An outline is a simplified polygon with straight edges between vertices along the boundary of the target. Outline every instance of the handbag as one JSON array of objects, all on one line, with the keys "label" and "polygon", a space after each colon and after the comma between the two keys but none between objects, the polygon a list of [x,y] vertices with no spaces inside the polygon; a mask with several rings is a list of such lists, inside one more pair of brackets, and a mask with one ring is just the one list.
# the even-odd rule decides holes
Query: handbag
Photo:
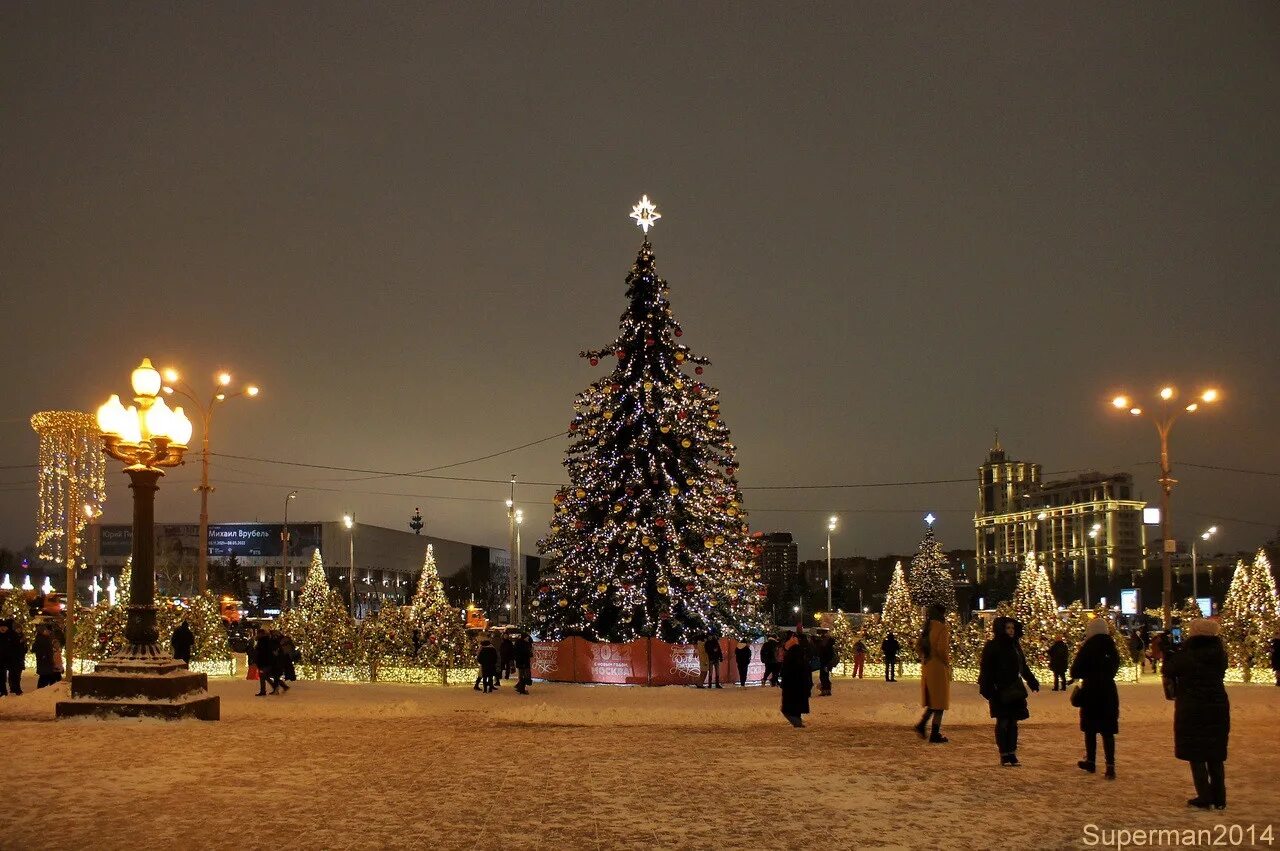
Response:
[{"label": "handbag", "polygon": [[1020,679],[1009,684],[1000,687],[997,694],[1001,703],[1008,704],[1015,703],[1026,700],[1028,696],[1028,692],[1025,686]]},{"label": "handbag", "polygon": [[1082,706],[1082,685],[1077,683],[1074,687],[1069,697],[1070,705],[1078,708]]}]

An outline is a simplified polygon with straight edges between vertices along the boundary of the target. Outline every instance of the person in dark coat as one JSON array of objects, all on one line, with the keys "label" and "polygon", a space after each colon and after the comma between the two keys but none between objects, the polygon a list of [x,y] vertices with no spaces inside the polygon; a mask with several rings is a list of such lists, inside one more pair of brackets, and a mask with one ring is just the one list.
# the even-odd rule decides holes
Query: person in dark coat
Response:
[{"label": "person in dark coat", "polygon": [[1230,704],[1223,682],[1228,663],[1227,653],[1220,637],[1218,622],[1206,619],[1192,620],[1188,629],[1189,637],[1178,650],[1166,655],[1163,672],[1166,683],[1166,694],[1175,694],[1174,730],[1175,756],[1189,763],[1197,795],[1189,800],[1187,805],[1202,809],[1224,809],[1226,805],[1225,773],[1230,727]]},{"label": "person in dark coat", "polygon": [[10,693],[17,696],[22,694],[21,675],[25,667],[26,645],[24,638],[12,619],[0,620],[0,697]]},{"label": "person in dark coat", "polygon": [[272,688],[271,694],[278,694],[282,687],[286,692],[290,687],[281,681],[279,657],[280,650],[278,642],[268,629],[264,628],[259,630],[254,649],[254,662],[258,669],[260,689],[256,696],[266,696],[266,686],[269,682]]},{"label": "person in dark coat", "polygon": [[809,700],[813,689],[812,670],[809,663],[809,652],[807,639],[802,632],[786,640],[784,647],[784,654],[781,673],[781,712],[794,728],[805,727],[801,716],[810,712]]},{"label": "person in dark coat", "polygon": [[1141,673],[1143,668],[1143,645],[1141,635],[1136,631],[1132,631],[1129,635],[1127,644],[1131,660],[1139,664],[1140,669],[1139,673]]},{"label": "person in dark coat", "polygon": [[1280,687],[1280,630],[1271,641],[1270,665],[1275,676],[1275,684]]},{"label": "person in dark coat", "polygon": [[171,635],[171,645],[175,659],[180,659],[189,665],[191,660],[191,653],[195,643],[195,637],[185,618]]},{"label": "person in dark coat", "polygon": [[1060,634],[1049,648],[1047,652],[1049,668],[1054,675],[1054,682],[1053,691],[1065,691],[1067,687],[1067,680],[1066,676],[1069,665],[1069,648]]},{"label": "person in dark coat", "polygon": [[493,646],[491,641],[487,638],[482,641],[477,656],[477,662],[480,668],[481,685],[485,694],[495,690],[499,672],[498,668],[500,659],[498,652]]},{"label": "person in dark coat", "polygon": [[41,624],[38,628],[36,637],[32,643],[32,651],[36,661],[37,681],[37,688],[43,688],[57,682],[58,678],[54,671],[55,656],[54,651],[54,642],[51,628],[46,624]]},{"label": "person in dark coat", "polygon": [[279,644],[282,680],[286,682],[296,682],[296,672],[295,663],[299,661],[300,655],[292,638],[276,629],[275,633]]},{"label": "person in dark coat", "polygon": [[705,645],[708,661],[707,687],[722,688],[720,680],[720,665],[723,661],[723,653],[718,638],[714,635],[706,637]]},{"label": "person in dark coat", "polygon": [[993,638],[987,642],[982,651],[978,681],[979,693],[988,701],[990,716],[996,720],[995,737],[1001,756],[1001,765],[1019,766],[1016,754],[1018,736],[1017,721],[1029,718],[1026,684],[1033,691],[1039,691],[1039,683],[1028,667],[1019,642],[1020,625],[1013,618],[997,617],[993,627]]},{"label": "person in dark coat", "polygon": [[819,628],[814,649],[818,658],[819,682],[819,696],[831,696],[832,692],[831,672],[837,663],[837,654],[834,640],[826,628]]},{"label": "person in dark coat", "polygon": [[532,683],[531,671],[533,652],[533,643],[529,635],[525,633],[521,633],[514,642],[513,659],[517,672],[517,678],[516,691],[521,694],[529,694],[528,688]]},{"label": "person in dark coat", "polygon": [[1080,680],[1079,692],[1071,698],[1080,711],[1080,728],[1084,735],[1086,756],[1078,764],[1079,768],[1091,773],[1096,771],[1097,737],[1102,736],[1105,762],[1105,778],[1115,780],[1115,736],[1118,732],[1119,696],[1115,683],[1120,664],[1120,652],[1110,634],[1108,623],[1104,618],[1095,618],[1086,627],[1086,639],[1078,651],[1070,669],[1071,681]]},{"label": "person in dark coat", "polygon": [[859,679],[863,678],[866,650],[866,644],[860,635],[854,646],[854,671],[853,676]]},{"label": "person in dark coat", "polygon": [[514,658],[515,646],[514,642],[509,634],[504,634],[499,644],[498,650],[501,668],[501,679],[509,678],[515,671],[515,665]]},{"label": "person in dark coat", "polygon": [[751,648],[749,643],[744,638],[744,643],[740,644],[735,650],[735,661],[739,677],[740,687],[745,687],[747,679],[749,666],[751,658]]},{"label": "person in dark coat", "polygon": [[767,636],[760,649],[760,659],[764,667],[764,673],[761,680],[761,685],[769,684],[776,687],[779,683],[779,668],[776,657],[778,646],[777,640],[772,636]]},{"label": "person in dark coat", "polygon": [[900,651],[900,644],[891,630],[882,642],[881,647],[885,669],[885,680],[889,682],[896,682],[897,659]]}]

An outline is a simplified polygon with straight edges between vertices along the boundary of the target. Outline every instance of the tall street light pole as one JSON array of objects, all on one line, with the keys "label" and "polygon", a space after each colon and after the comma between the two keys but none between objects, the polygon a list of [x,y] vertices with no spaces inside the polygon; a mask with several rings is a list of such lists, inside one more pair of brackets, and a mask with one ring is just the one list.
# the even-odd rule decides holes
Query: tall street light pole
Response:
[{"label": "tall street light pole", "polygon": [[343,522],[349,533],[349,566],[348,577],[350,601],[350,611],[353,617],[355,617],[356,611],[356,606],[354,582],[355,569],[354,552],[354,536],[355,518],[354,514],[348,514],[343,516]]},{"label": "tall street light pole", "polygon": [[208,495],[213,489],[209,483],[209,436],[214,409],[220,403],[239,396],[256,397],[260,391],[256,385],[248,385],[239,391],[227,392],[233,378],[227,371],[219,372],[215,377],[215,387],[207,402],[202,402],[195,391],[184,381],[175,369],[167,368],[163,372],[164,384],[162,388],[164,393],[182,397],[192,404],[200,415],[202,425],[201,448],[201,484],[196,488],[202,497],[199,519],[199,544],[197,574],[197,593],[207,592],[208,562]]},{"label": "tall street light pole", "polygon": [[281,535],[282,547],[281,563],[282,569],[281,584],[285,586],[285,600],[292,603],[289,599],[290,590],[286,584],[290,579],[288,572],[289,547],[290,537],[288,519],[289,502],[297,498],[298,491],[294,490],[287,494],[284,500],[283,513],[283,523]]},{"label": "tall street light pole", "polygon": [[[1160,520],[1162,544],[1162,612],[1163,628],[1170,629],[1172,620],[1172,578],[1171,555],[1177,543],[1169,538],[1170,523],[1169,506],[1171,492],[1177,480],[1173,478],[1169,458],[1168,439],[1176,419],[1183,413],[1196,413],[1202,404],[1209,404],[1219,401],[1220,393],[1212,388],[1202,391],[1198,398],[1180,409],[1173,402],[1177,395],[1176,388],[1166,385],[1159,391],[1160,409],[1147,414],[1156,426],[1160,443],[1160,476],[1157,481],[1161,487],[1161,515]],[[1119,410],[1127,409],[1132,416],[1140,418],[1145,412],[1125,395],[1117,395],[1112,400],[1112,405]]]},{"label": "tall street light pole", "polygon": [[[1089,548],[1090,544],[1087,541],[1084,545],[1084,584],[1085,606],[1090,609],[1092,608],[1090,592],[1089,563]],[[1101,524],[1094,524],[1087,534],[1087,538],[1096,545],[1096,542],[1101,528]]]},{"label": "tall street light pole", "polygon": [[510,483],[510,497],[507,501],[509,528],[509,540],[510,562],[508,581],[508,611],[514,611],[516,607],[516,601],[518,582],[518,569],[519,555],[518,550],[515,499],[515,492],[516,474],[512,473]]},{"label": "tall street light pole", "polygon": [[836,516],[830,516],[827,529],[827,612],[833,611],[832,564],[832,554],[831,550],[832,534],[837,527],[838,519]]},{"label": "tall street light pole", "polygon": [[[1198,606],[1197,561],[1197,550],[1196,543],[1193,539],[1192,548],[1192,571],[1193,593],[1193,599],[1197,600]],[[1218,530],[1216,526],[1213,526],[1199,536],[1201,540],[1208,541]]]},{"label": "tall street light pole", "polygon": [[523,606],[525,578],[521,553],[521,535],[523,516],[523,512],[517,508],[515,512],[515,526],[516,530],[515,549],[515,561],[517,565],[517,586],[515,615],[517,624],[523,624]]}]

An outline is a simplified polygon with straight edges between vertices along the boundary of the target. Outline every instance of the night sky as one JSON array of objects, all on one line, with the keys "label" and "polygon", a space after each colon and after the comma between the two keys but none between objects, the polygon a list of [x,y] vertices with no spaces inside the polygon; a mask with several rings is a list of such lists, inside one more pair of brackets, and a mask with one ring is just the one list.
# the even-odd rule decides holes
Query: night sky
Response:
[{"label": "night sky", "polygon": [[[222,366],[264,388],[259,399],[233,401],[214,420],[215,452],[374,470],[418,470],[481,456],[552,435],[568,426],[573,395],[598,374],[575,355],[613,340],[640,234],[626,214],[644,192],[664,215],[651,236],[688,344],[707,357],[739,450],[744,487],[974,479],[997,426],[1011,457],[1042,462],[1046,471],[1127,468],[1154,501],[1156,429],[1110,409],[1114,390],[1153,395],[1163,382],[1222,388],[1221,408],[1178,423],[1173,435],[1175,532],[1184,539],[1217,522],[1223,549],[1254,548],[1280,525],[1280,333],[1280,6],[1273,4],[579,4],[571,11],[520,4],[26,4],[0,10],[0,293],[5,341],[0,381],[0,465],[34,464],[33,411],[97,407],[145,354],[201,380]],[[211,519],[277,521],[287,489],[302,489],[290,517],[323,521],[353,510],[360,521],[401,528],[421,504],[429,534],[505,547],[505,485],[360,475],[215,457]],[[795,531],[804,557],[818,556],[828,513],[843,514],[835,554],[913,552],[930,510],[945,547],[971,547],[975,484],[746,493],[753,529]],[[20,548],[34,536],[35,470],[0,469],[0,544]],[[442,474],[559,482],[564,439]],[[198,463],[164,479],[156,513],[164,521],[196,522]],[[110,461],[107,522],[127,522],[130,506],[119,464]],[[551,488],[525,487],[519,496],[535,531],[546,529]],[[1179,461],[1271,472],[1268,477],[1179,466]]]}]

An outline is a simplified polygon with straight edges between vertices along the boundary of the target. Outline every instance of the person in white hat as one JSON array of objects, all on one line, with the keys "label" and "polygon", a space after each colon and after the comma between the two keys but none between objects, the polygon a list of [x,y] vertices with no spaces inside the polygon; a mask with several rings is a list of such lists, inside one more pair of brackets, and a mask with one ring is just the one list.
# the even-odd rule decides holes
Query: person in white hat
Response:
[{"label": "person in white hat", "polygon": [[1197,795],[1187,801],[1189,806],[1201,809],[1224,809],[1226,805],[1225,766],[1230,728],[1230,704],[1223,682],[1228,663],[1227,653],[1219,634],[1219,623],[1202,618],[1191,621],[1187,631],[1189,636],[1178,651],[1167,655],[1164,667],[1167,694],[1173,694],[1175,702],[1174,733],[1176,758],[1189,762]]},{"label": "person in white hat", "polygon": [[1079,768],[1090,773],[1096,772],[1097,737],[1102,737],[1106,767],[1104,776],[1109,780],[1115,780],[1115,736],[1118,732],[1119,696],[1115,681],[1120,663],[1120,656],[1106,618],[1098,617],[1090,621],[1086,628],[1086,638],[1071,665],[1070,674],[1071,681],[1082,680],[1081,684],[1071,698],[1080,711],[1080,728],[1084,735],[1086,757],[1077,763]]}]

